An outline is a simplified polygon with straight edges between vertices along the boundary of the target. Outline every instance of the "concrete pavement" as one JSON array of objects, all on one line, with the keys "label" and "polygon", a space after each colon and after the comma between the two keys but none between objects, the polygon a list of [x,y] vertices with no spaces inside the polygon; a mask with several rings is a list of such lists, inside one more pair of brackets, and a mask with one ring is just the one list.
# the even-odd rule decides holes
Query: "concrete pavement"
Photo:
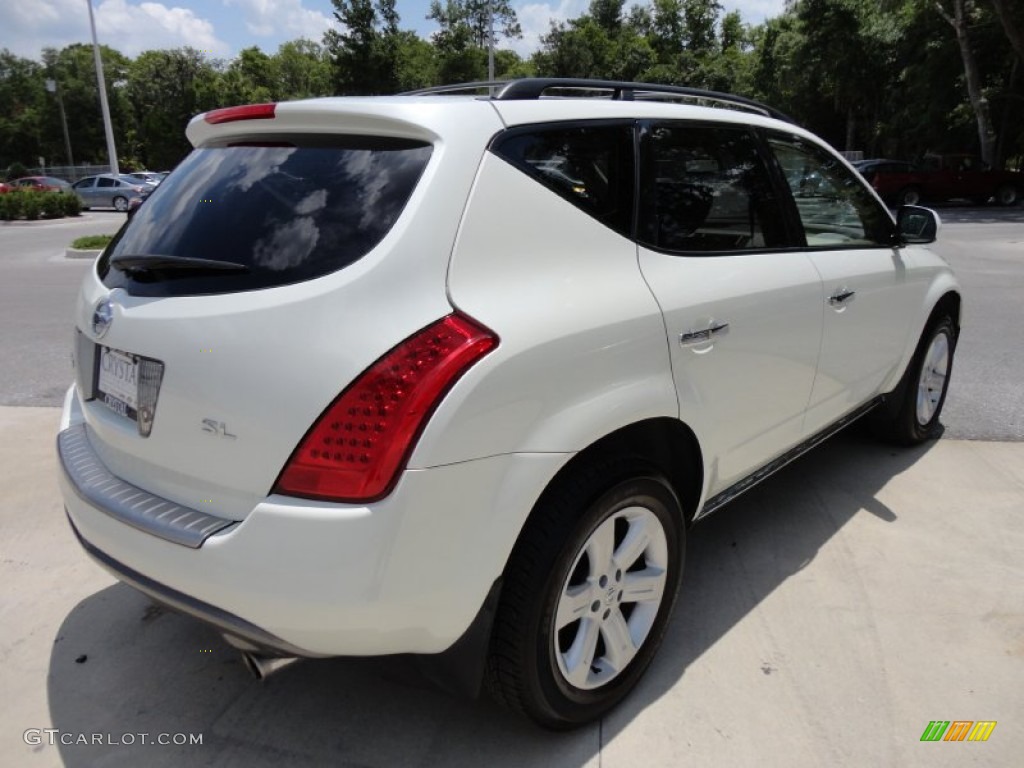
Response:
[{"label": "concrete pavement", "polygon": [[[561,768],[646,766],[909,766],[1020,765],[1024,740],[1024,444],[943,440],[912,450],[890,449],[856,433],[840,435],[695,528],[690,535],[684,587],[665,645],[638,690],[603,723],[567,735],[542,732],[488,703],[451,699],[415,677],[405,659],[305,661],[292,665],[260,685],[249,678],[237,656],[211,631],[190,619],[162,611],[88,561],[67,527],[56,488],[54,448],[57,409],[0,407],[0,584],[0,766],[363,766],[538,766]],[[919,742],[931,720],[995,720],[998,724],[986,743]],[[142,745],[141,734],[202,734],[202,745]],[[54,728],[75,742],[101,734],[100,744],[50,745],[46,732],[26,745],[25,730]]]}]

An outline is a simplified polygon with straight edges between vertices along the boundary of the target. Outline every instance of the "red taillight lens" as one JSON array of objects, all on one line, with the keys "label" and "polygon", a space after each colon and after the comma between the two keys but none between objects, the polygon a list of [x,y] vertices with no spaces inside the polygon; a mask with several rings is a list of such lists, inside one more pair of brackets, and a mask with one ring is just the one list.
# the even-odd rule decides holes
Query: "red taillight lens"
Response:
[{"label": "red taillight lens", "polygon": [[206,113],[202,119],[211,124],[218,124],[241,120],[264,119],[271,119],[275,117],[276,103],[262,103],[217,109]]},{"label": "red taillight lens", "polygon": [[498,339],[492,332],[461,315],[454,314],[441,319],[402,342],[367,369],[327,408],[293,453],[275,484],[274,493],[344,502],[370,502],[389,494],[425,423],[444,395],[467,369],[497,345]]}]

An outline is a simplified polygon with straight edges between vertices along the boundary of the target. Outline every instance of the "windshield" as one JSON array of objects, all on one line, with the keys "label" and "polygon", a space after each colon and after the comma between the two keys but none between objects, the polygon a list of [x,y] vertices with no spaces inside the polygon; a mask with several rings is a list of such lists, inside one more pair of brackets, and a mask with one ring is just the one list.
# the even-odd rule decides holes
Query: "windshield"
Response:
[{"label": "windshield", "polygon": [[[412,193],[432,151],[426,143],[382,138],[330,137],[330,146],[323,146],[324,138],[288,141],[285,145],[248,144],[195,149],[159,187],[115,238],[98,264],[99,275],[108,288],[121,287],[135,295],[163,296],[229,292],[265,288],[312,279],[349,266],[374,248],[393,226]],[[246,267],[245,271],[199,274],[186,270],[111,270],[110,258],[119,256],[181,257],[233,263]]]}]

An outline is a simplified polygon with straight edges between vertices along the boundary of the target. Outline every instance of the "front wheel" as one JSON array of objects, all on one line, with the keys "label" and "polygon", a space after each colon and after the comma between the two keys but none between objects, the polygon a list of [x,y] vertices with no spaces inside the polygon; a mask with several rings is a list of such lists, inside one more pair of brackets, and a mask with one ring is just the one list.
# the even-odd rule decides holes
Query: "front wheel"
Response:
[{"label": "front wheel", "polygon": [[946,397],[957,338],[956,326],[951,315],[941,315],[933,320],[924,333],[904,378],[896,390],[895,408],[880,411],[875,419],[875,426],[883,436],[903,444],[914,445],[936,436],[938,432],[940,415]]},{"label": "front wheel", "polygon": [[1010,206],[1016,203],[1019,197],[1017,189],[1011,184],[1003,184],[995,191],[995,199],[998,204],[1002,206]]},{"label": "front wheel", "polygon": [[129,207],[129,203],[126,197],[121,196],[117,196],[113,198],[113,205],[116,210],[120,212],[127,212]]},{"label": "front wheel", "polygon": [[492,639],[488,667],[489,685],[496,698],[544,726],[557,729],[571,728],[596,720],[622,700],[637,683],[660,645],[678,590],[683,562],[684,530],[679,502],[666,480],[639,461],[624,478],[621,464],[590,468],[542,499],[518,542],[508,566]]},{"label": "front wheel", "polygon": [[918,205],[922,199],[921,191],[918,187],[912,186],[908,186],[898,192],[896,200],[898,206]]}]

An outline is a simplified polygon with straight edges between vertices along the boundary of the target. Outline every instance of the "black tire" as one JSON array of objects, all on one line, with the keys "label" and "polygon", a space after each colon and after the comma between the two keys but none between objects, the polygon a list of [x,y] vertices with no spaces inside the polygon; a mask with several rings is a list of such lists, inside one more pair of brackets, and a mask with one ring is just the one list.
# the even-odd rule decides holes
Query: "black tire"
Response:
[{"label": "black tire", "polygon": [[1004,184],[997,188],[994,194],[995,200],[1000,206],[1011,206],[1017,203],[1019,199],[1019,194],[1017,188],[1011,184]]},{"label": "black tire", "polygon": [[909,186],[900,190],[896,196],[896,202],[898,206],[911,205],[918,205],[922,200],[922,196],[920,188],[913,186]]},{"label": "black tire", "polygon": [[113,203],[113,207],[119,212],[127,212],[129,207],[129,203],[126,197],[120,196],[115,196],[112,201]]},{"label": "black tire", "polygon": [[[891,400],[876,411],[873,420],[876,433],[883,438],[905,445],[915,445],[938,436],[941,412],[946,398],[957,340],[957,329],[952,317],[946,313],[932,319],[921,338],[913,358],[899,385],[892,393]],[[926,364],[936,365],[936,345],[945,344],[944,372],[939,371],[939,376],[925,371]]]},{"label": "black tire", "polygon": [[[667,481],[647,463],[639,459],[600,462],[568,476],[543,494],[509,559],[493,630],[487,664],[487,685],[495,699],[547,728],[565,730],[597,720],[622,700],[638,682],[659,647],[678,592],[684,558],[685,530],[679,501]],[[615,541],[608,553],[622,554],[627,532],[639,533],[637,525],[654,536],[625,572],[611,560],[608,569],[594,568],[585,546],[600,541]],[[660,597],[623,600],[622,587],[646,578],[664,573]],[[616,670],[609,640],[616,629],[627,629],[630,642],[621,646],[621,669]],[[577,648],[576,678],[585,678],[580,688],[564,673]],[[568,607],[579,600],[579,609]],[[580,597],[567,597],[572,590]]]}]

